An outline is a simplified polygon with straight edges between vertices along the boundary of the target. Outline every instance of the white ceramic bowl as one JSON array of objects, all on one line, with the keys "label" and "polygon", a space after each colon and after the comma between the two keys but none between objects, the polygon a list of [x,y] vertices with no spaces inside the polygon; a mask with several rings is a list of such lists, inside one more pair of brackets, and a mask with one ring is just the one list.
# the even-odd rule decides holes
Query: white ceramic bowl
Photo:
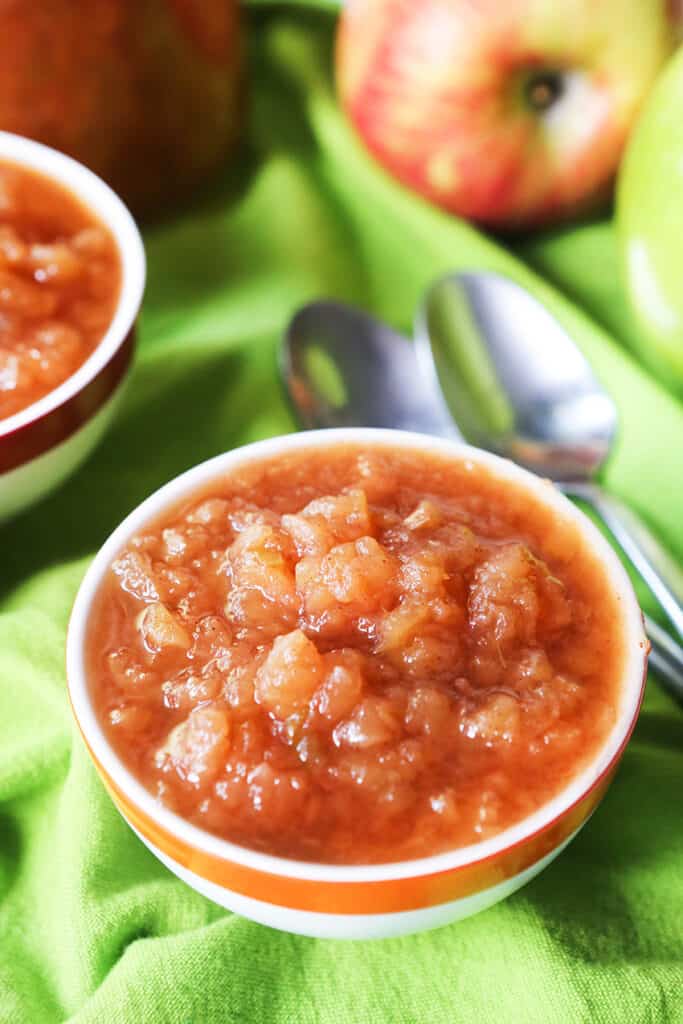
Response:
[{"label": "white ceramic bowl", "polygon": [[[221,455],[188,471],[153,494],[126,519],[101,548],[85,576],[74,605],[68,633],[67,662],[69,692],[75,716],[94,763],[119,810],[149,848],[176,875],[216,903],[269,926],[313,936],[343,938],[370,938],[397,935],[439,926],[484,909],[518,889],[554,859],[587,820],[607,788],[637,718],[643,691],[648,649],[641,613],[629,580],[616,555],[595,527],[553,486],[505,460],[452,441],[396,431],[364,429],[342,429],[296,434],[267,440]],[[464,848],[413,861],[367,866],[342,866],[299,862],[260,853],[210,835],[160,805],[123,765],[100,727],[91,700],[83,657],[93,599],[114,558],[131,537],[148,522],[213,480],[248,462],[296,450],[328,447],[339,441],[435,453],[487,466],[498,477],[522,485],[557,517],[575,522],[608,576],[621,607],[626,653],[619,705],[614,726],[590,764],[555,797],[519,823],[492,838]]]},{"label": "white ceramic bowl", "polygon": [[44,145],[10,133],[0,132],[0,159],[35,170],[67,187],[109,228],[118,246],[122,267],[121,293],[112,322],[96,349],[74,374],[38,401],[0,422],[0,521],[24,509],[61,483],[86,457],[99,440],[112,418],[131,364],[134,345],[134,328],[144,289],[145,277],[145,258],[143,244],[132,216],[117,195],[98,177],[78,162]]}]

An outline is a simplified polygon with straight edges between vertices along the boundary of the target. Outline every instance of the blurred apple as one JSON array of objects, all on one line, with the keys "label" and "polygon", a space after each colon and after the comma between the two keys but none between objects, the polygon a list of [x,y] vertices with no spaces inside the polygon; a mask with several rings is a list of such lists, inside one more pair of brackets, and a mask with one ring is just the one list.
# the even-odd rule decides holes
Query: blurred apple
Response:
[{"label": "blurred apple", "polygon": [[336,55],[337,82],[342,103],[365,144],[387,169],[415,190],[450,211],[494,227],[513,228],[556,221],[591,207],[608,193],[632,122],[660,67],[672,51],[677,36],[667,0],[348,0],[340,19]]},{"label": "blurred apple", "polygon": [[668,383],[683,392],[683,286],[681,268],[681,245],[683,238],[683,49],[671,62],[657,83],[636,126],[625,155],[619,178],[617,197],[617,216],[623,268],[631,307],[642,339],[640,354]]},{"label": "blurred apple", "polygon": [[204,179],[219,168],[234,146],[242,125],[242,51],[237,0],[75,0],[0,0],[0,129],[32,137],[78,158],[106,179],[139,214],[159,210],[176,200],[193,196]]}]

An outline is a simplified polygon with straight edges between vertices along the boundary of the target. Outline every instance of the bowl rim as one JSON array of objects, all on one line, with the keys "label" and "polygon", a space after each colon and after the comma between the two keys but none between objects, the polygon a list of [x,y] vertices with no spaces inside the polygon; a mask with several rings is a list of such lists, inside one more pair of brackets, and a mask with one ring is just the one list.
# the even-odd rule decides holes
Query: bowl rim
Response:
[{"label": "bowl rim", "polygon": [[[435,874],[487,861],[522,844],[559,821],[596,788],[617,763],[635,725],[643,695],[649,646],[644,631],[642,614],[628,576],[619,559],[595,525],[552,484],[505,459],[455,440],[402,431],[372,428],[337,428],[282,435],[245,445],[209,459],[174,478],[137,506],[109,536],[91,563],[80,586],[69,621],[66,650],[68,690],[74,716],[91,755],[128,800],[154,822],[188,846],[218,858],[273,875],[322,882],[380,882]],[[112,561],[135,531],[214,479],[248,463],[294,451],[349,444],[416,450],[482,465],[501,478],[525,487],[537,500],[576,525],[603,567],[621,605],[626,653],[619,706],[614,725],[594,757],[558,794],[531,814],[493,837],[456,849],[417,859],[366,865],[342,865],[295,860],[257,851],[211,834],[159,804],[126,767],[110,745],[98,721],[88,693],[84,655],[87,626],[93,600]]]},{"label": "bowl rim", "polygon": [[46,145],[10,132],[0,131],[0,160],[33,170],[65,187],[103,222],[113,235],[121,260],[121,288],[115,312],[107,330],[90,355],[72,375],[44,396],[10,416],[0,420],[0,440],[19,431],[57,409],[84,389],[111,360],[127,338],[139,312],[146,280],[146,261],[144,247],[140,233],[131,213],[116,193],[92,171],[74,159]]}]

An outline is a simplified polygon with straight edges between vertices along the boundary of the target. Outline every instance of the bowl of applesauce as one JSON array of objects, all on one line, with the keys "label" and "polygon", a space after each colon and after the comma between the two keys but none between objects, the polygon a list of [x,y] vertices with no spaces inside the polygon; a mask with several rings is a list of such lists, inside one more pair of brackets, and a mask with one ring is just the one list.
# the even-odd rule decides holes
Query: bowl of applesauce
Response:
[{"label": "bowl of applesauce", "polygon": [[134,346],[135,324],[144,289],[145,259],[141,238],[129,211],[110,188],[83,165],[48,147],[16,135],[0,131],[0,521],[28,507],[64,480],[88,455],[112,420],[131,366]]},{"label": "bowl of applesauce", "polygon": [[403,934],[448,923],[485,908],[516,890],[555,858],[593,812],[613,775],[641,706],[648,648],[638,603],[619,560],[593,524],[550,484],[495,456],[456,442],[396,431],[345,428],[275,438],[226,453],[181,475],[149,498],[122,523],[97,554],[79,590],[69,627],[67,666],[73,712],[98,771],[121,813],[166,866],[213,901],[272,927],[318,936],[364,938]]}]

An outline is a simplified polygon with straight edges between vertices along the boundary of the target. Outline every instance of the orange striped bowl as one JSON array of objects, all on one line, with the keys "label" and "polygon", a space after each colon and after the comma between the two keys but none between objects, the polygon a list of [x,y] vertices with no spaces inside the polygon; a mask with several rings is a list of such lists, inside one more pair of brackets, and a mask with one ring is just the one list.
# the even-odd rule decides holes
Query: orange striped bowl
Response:
[{"label": "orange striped bowl", "polygon": [[121,290],[113,319],[107,331],[88,359],[64,382],[33,404],[0,421],[0,522],[29,506],[65,480],[86,457],[98,442],[114,416],[132,361],[136,320],[145,284],[145,258],[143,244],[132,216],[117,195],[97,176],[81,164],[49,147],[13,134],[0,131],[0,159],[38,172],[64,186],[93,211],[110,230],[118,247],[122,270]]},{"label": "orange striped bowl", "polygon": [[[121,524],[98,553],[79,590],[70,621],[67,646],[68,685],[74,714],[97,770],[120,812],[146,845],[177,876],[216,903],[269,926],[313,936],[341,938],[371,938],[398,935],[440,926],[477,912],[506,897],[535,876],[559,854],[588,819],[608,787],[637,718],[643,692],[648,648],[640,610],[627,575],[613,551],[590,521],[549,484],[500,458],[454,442],[404,432],[364,429],[342,429],[291,435],[261,442],[221,455],[183,474],[150,497]],[[198,828],[159,804],[121,762],[101,729],[92,704],[85,670],[84,649],[92,600],[114,557],[134,533],[168,507],[246,462],[296,450],[330,446],[339,441],[438,453],[484,465],[502,479],[522,484],[556,516],[574,521],[600,561],[620,603],[626,654],[615,724],[594,759],[560,793],[518,824],[478,844],[418,860],[367,866],[344,866],[302,862],[271,856],[225,841]]]}]

